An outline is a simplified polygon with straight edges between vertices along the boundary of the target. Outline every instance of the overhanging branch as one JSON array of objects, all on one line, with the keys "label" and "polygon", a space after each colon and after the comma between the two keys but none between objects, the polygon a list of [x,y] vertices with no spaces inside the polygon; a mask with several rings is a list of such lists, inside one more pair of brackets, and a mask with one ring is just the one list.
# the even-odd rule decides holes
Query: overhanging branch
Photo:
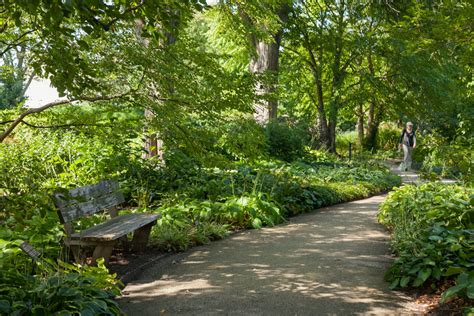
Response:
[{"label": "overhanging branch", "polygon": [[76,98],[56,101],[47,104],[37,108],[31,108],[27,110],[18,116],[12,123],[0,136],[0,144],[4,141],[20,123],[24,123],[23,120],[26,116],[37,113],[39,113],[50,108],[61,105],[70,104],[76,101],[86,101],[91,102],[104,101],[108,101],[121,98],[139,90],[145,76],[145,71],[143,73],[137,87],[118,95],[100,96],[81,96]]},{"label": "overhanging branch", "polygon": [[61,105],[70,104],[76,101],[85,101],[92,102],[103,101],[107,101],[115,99],[118,99],[127,95],[135,90],[131,90],[122,94],[110,96],[96,96],[92,97],[90,96],[82,96],[74,99],[70,99],[55,101],[42,106],[37,108],[31,108],[20,114],[17,118],[13,120],[11,125],[0,135],[0,144],[4,141],[20,123],[24,123],[24,118],[32,114],[39,113],[44,111],[50,108],[55,107]]},{"label": "overhanging branch", "polygon": [[36,113],[39,113],[47,109],[57,106],[65,104],[69,104],[76,100],[61,100],[59,101],[52,102],[37,108],[32,108],[20,114],[12,123],[0,136],[0,143],[2,143],[6,138],[23,120],[26,116]]},{"label": "overhanging branch", "polygon": [[62,128],[83,127],[106,127],[110,128],[115,126],[111,124],[98,124],[78,123],[65,124],[53,125],[36,125],[29,123],[25,121],[20,122],[30,127],[40,129],[58,129]]}]

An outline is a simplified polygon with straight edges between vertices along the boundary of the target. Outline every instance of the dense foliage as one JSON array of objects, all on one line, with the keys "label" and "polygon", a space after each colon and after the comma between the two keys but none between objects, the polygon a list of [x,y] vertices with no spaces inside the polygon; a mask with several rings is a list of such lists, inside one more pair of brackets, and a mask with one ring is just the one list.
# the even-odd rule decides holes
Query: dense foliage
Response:
[{"label": "dense foliage", "polygon": [[[69,259],[61,241],[64,235],[50,197],[56,188],[73,188],[97,182],[105,177],[118,179],[130,212],[161,212],[163,216],[152,232],[152,244],[166,251],[180,250],[226,236],[231,230],[275,225],[294,215],[320,207],[388,191],[401,181],[371,159],[399,158],[398,139],[404,123],[414,121],[418,136],[414,167],[421,168],[424,178],[454,177],[470,188],[473,172],[472,48],[472,3],[466,0],[404,1],[303,0],[147,1],[122,0],[28,1],[0,0],[0,220],[1,312],[23,314],[78,313],[103,314],[119,312],[109,296],[117,293],[114,282],[100,269],[75,267],[56,261]],[[394,231],[394,248],[401,256],[390,273],[394,286],[417,285],[456,272],[459,285],[449,292],[470,295],[472,276],[467,274],[466,245],[470,232],[471,209],[461,201],[467,201],[470,189],[429,184],[419,187],[405,187],[390,196],[381,213],[381,220]],[[36,108],[23,108],[28,86],[34,77],[47,78],[65,99],[44,104],[29,100]],[[31,277],[18,244],[26,240],[35,246],[52,265]],[[75,224],[81,227],[99,222],[99,215]],[[428,253],[420,264],[417,254]],[[57,303],[45,306],[45,297]],[[353,160],[345,160],[350,148]],[[56,282],[60,278],[71,290]]]},{"label": "dense foliage", "polygon": [[387,272],[386,277],[391,283],[391,288],[411,286],[417,287],[426,284],[434,284],[441,280],[458,276],[456,286],[449,289],[443,294],[443,299],[447,299],[455,294],[474,299],[474,280],[472,272],[474,267],[473,237],[474,231],[474,190],[456,185],[448,185],[441,183],[428,183],[418,186],[409,185],[400,188],[391,193],[381,207],[379,218],[380,222],[387,226],[392,232],[392,248],[398,256],[391,268]]},{"label": "dense foliage", "polygon": [[[210,223],[238,227],[257,227],[279,223],[287,217],[319,207],[366,196],[388,189],[399,183],[399,179],[377,165],[344,162],[317,152],[307,153],[294,162],[285,162],[274,159],[262,152],[266,159],[255,160],[251,163],[227,161],[225,166],[202,165],[199,156],[197,160],[183,154],[175,153],[166,158],[169,162],[166,167],[140,158],[140,147],[134,147],[133,142],[112,141],[105,137],[51,132],[41,136],[33,136],[27,132],[23,141],[18,137],[17,142],[5,144],[0,152],[0,158],[3,168],[0,180],[3,194],[1,219],[5,222],[9,239],[25,239],[53,255],[58,252],[57,244],[63,234],[49,196],[59,187],[75,187],[97,182],[103,178],[114,177],[118,179],[130,205],[145,209],[152,209],[168,214],[184,214],[186,225],[206,221]],[[219,165],[228,157],[225,151],[220,158],[216,159]],[[163,223],[170,217],[164,216]]]}]

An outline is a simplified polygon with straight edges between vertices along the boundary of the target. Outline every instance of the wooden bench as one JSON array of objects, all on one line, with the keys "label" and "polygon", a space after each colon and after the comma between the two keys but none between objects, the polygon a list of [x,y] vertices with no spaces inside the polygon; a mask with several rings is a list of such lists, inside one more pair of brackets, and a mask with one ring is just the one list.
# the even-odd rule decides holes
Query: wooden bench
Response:
[{"label": "wooden bench", "polygon": [[[119,190],[119,186],[118,182],[111,180],[105,180],[96,184],[69,190],[56,191],[53,196],[60,220],[64,226],[67,236],[64,243],[71,249],[75,260],[78,262],[84,261],[80,250],[85,246],[95,246],[92,258],[92,263],[95,263],[97,259],[103,257],[107,263],[114,247],[118,240],[130,233],[134,232],[132,242],[132,249],[136,252],[143,252],[147,244],[152,226],[156,224],[156,220],[160,217],[160,214],[150,214],[144,213],[126,214],[118,216],[118,206],[125,201],[123,195]],[[102,223],[76,233],[73,228],[73,222],[82,218],[90,216],[101,211],[107,211],[112,218]]]}]

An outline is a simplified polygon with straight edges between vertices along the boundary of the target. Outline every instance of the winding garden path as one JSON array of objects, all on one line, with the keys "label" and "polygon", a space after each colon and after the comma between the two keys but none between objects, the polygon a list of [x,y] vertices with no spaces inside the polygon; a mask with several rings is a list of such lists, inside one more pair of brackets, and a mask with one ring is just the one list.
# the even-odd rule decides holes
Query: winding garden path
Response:
[{"label": "winding garden path", "polygon": [[[388,285],[383,279],[384,272],[392,260],[389,249],[389,235],[376,219],[379,204],[385,199],[382,195],[321,209],[311,213],[292,218],[287,224],[259,230],[249,230],[238,233],[225,240],[194,248],[184,253],[171,256],[143,272],[139,278],[126,286],[124,295],[118,303],[128,315],[299,315],[398,314],[408,314],[417,313],[417,307],[410,297],[388,289]],[[405,180],[416,180],[413,174],[403,173]]]}]

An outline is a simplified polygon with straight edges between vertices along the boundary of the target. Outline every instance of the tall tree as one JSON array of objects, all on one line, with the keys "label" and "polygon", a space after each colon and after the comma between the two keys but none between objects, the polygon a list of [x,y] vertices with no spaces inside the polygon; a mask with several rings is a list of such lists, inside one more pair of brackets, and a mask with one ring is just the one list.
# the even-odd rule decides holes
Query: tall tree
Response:
[{"label": "tall tree", "polygon": [[224,20],[228,18],[228,25],[236,32],[245,38],[249,52],[249,72],[253,74],[258,78],[256,84],[255,90],[258,97],[254,106],[255,110],[254,116],[257,122],[265,124],[270,120],[277,117],[278,105],[278,83],[280,56],[280,47],[284,30],[292,4],[290,0],[266,1],[245,1],[234,0],[230,1],[223,1],[220,8],[223,13]]},{"label": "tall tree", "polygon": [[360,53],[359,39],[360,35],[357,31],[362,20],[361,16],[366,6],[354,1],[341,0],[336,2],[319,0],[303,0],[295,7],[290,16],[288,41],[283,45],[290,58],[298,58],[302,60],[311,74],[314,89],[308,92],[314,95],[309,99],[314,101],[314,106],[317,113],[316,129],[321,146],[336,153],[336,128],[338,120],[338,112],[347,102],[344,92],[347,77],[352,73],[352,67]]}]

